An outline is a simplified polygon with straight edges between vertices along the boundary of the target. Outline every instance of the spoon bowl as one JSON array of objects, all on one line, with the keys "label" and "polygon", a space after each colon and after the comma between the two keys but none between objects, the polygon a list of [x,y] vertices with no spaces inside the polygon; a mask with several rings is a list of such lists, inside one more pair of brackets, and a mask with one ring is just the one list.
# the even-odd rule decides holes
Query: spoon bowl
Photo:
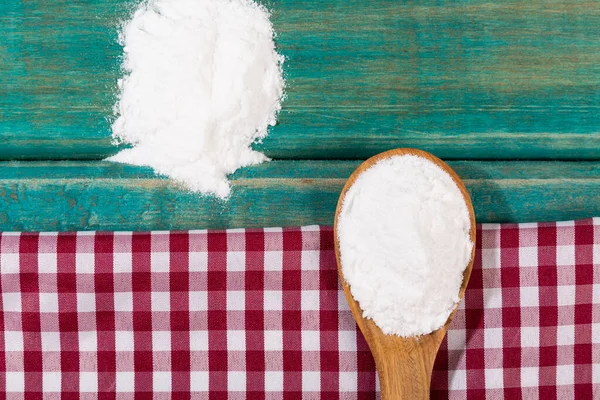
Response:
[{"label": "spoon bowl", "polygon": [[[463,183],[458,176],[446,163],[429,153],[420,150],[407,148],[399,148],[382,153],[368,159],[355,170],[346,183],[340,196],[335,213],[334,232],[335,250],[339,275],[346,298],[355,319],[369,346],[374,358],[379,376],[382,399],[386,400],[407,399],[429,399],[431,377],[434,361],[440,345],[455,314],[457,307],[455,307],[442,327],[428,334],[416,337],[402,337],[394,335],[386,335],[381,330],[372,320],[363,317],[363,312],[358,302],[354,300],[349,287],[344,278],[341,263],[340,248],[337,232],[338,220],[346,193],[354,183],[360,174],[381,160],[396,156],[409,155],[421,157],[435,164],[450,175],[462,194],[470,216],[470,236],[472,243],[476,241],[476,226],[474,212],[469,195]],[[475,246],[473,246],[470,260],[463,274],[463,280],[458,294],[462,301],[472,270]]]}]

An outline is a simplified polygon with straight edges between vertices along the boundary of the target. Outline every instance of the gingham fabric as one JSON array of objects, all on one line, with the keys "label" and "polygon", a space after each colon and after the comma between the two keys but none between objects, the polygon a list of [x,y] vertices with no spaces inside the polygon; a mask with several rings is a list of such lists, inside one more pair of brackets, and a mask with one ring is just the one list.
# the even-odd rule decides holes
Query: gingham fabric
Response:
[{"label": "gingham fabric", "polygon": [[[284,229],[133,233],[5,233],[0,235],[0,388],[3,399],[146,399],[374,399],[377,395],[375,367],[367,345],[356,327],[338,282],[331,227],[311,227]],[[600,398],[600,219],[582,221],[552,224],[488,225],[479,226],[476,258],[469,288],[437,358],[432,381],[432,398],[587,399]]]}]

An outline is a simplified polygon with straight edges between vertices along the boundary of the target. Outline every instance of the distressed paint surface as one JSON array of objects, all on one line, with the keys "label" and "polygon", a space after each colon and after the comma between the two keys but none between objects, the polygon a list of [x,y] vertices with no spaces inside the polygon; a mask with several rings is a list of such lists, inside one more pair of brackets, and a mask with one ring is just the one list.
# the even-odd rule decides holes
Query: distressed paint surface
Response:
[{"label": "distressed paint surface", "polygon": [[[446,159],[600,159],[600,2],[591,1],[530,1],[338,0],[275,0],[267,3],[277,33],[277,46],[287,58],[288,95],[278,124],[259,148],[273,158],[324,158],[361,159],[394,147],[419,147]],[[117,43],[117,22],[126,17],[135,2],[127,0],[5,0],[0,5],[0,159],[100,159],[117,151],[110,143],[110,122],[122,49]]]},{"label": "distressed paint surface", "polygon": [[[224,202],[186,192],[166,179],[157,177],[148,169],[101,162],[23,162],[0,163],[0,230],[48,231],[61,230],[140,230],[225,228],[332,224],[335,206],[345,180],[358,165],[358,161],[277,161],[239,171],[233,178],[233,192],[229,202]],[[478,222],[515,222],[565,220],[599,215],[600,195],[600,162],[489,162],[458,161],[449,163],[464,181],[471,195]]]},{"label": "distressed paint surface", "polygon": [[[94,161],[28,162],[0,162],[0,230],[133,230],[253,227],[332,223],[334,208],[342,186],[359,161],[335,161],[342,159],[361,159],[394,147],[419,147],[446,159],[491,159],[600,160],[600,3],[591,1],[532,1],[340,0],[273,0],[265,4],[272,10],[278,48],[286,57],[287,97],[277,125],[259,148],[271,157],[287,159],[329,159],[325,161],[278,161],[240,171],[233,176],[233,195],[227,203],[189,193],[146,169]],[[0,160],[49,159],[98,160],[119,150],[110,143],[110,121],[123,49],[117,43],[117,22],[127,17],[135,0],[8,0],[0,2]],[[600,162],[455,161],[450,163],[464,180],[471,194],[479,222],[514,222],[564,220],[600,215]]]}]

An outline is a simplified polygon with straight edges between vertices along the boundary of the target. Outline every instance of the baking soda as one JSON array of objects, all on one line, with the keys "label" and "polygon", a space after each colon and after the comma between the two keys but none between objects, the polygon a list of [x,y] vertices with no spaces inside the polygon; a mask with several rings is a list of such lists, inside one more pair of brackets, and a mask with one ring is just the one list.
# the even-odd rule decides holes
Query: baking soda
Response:
[{"label": "baking soda", "polygon": [[267,136],[267,127],[275,124],[277,114],[280,109],[284,86],[282,71],[283,57],[276,52],[273,39],[274,34],[267,10],[250,0],[151,0],[141,4],[130,20],[123,26],[120,38],[125,53],[123,66],[126,76],[119,81],[120,94],[116,109],[117,118],[112,127],[113,135],[117,142],[131,144],[132,148],[123,150],[108,160],[151,167],[158,173],[166,175],[183,184],[192,191],[216,195],[224,199],[231,193],[227,176],[239,168],[268,160],[263,154],[251,149],[251,144]]},{"label": "baking soda", "polygon": [[427,334],[443,326],[458,302],[464,271],[470,261],[473,244],[470,239],[470,214],[461,192],[450,176],[435,164],[421,157],[404,155],[381,160],[361,174],[347,192],[338,218],[337,227],[343,276],[350,286],[352,295],[359,304],[366,318],[370,318],[386,333],[407,337]]}]

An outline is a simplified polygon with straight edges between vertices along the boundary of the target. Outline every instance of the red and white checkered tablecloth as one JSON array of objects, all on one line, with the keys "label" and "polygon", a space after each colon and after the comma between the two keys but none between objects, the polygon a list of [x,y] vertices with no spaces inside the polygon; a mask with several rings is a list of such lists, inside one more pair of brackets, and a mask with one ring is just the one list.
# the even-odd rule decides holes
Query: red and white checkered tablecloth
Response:
[{"label": "red and white checkered tablecloth", "polygon": [[[331,227],[309,227],[286,229],[133,233],[4,233],[0,235],[0,394],[7,399],[171,399],[371,399],[376,397],[376,371],[368,347],[355,325],[338,282]],[[439,353],[432,380],[432,398],[600,399],[600,218],[574,222],[510,225],[479,225],[475,264],[466,296]]]}]

